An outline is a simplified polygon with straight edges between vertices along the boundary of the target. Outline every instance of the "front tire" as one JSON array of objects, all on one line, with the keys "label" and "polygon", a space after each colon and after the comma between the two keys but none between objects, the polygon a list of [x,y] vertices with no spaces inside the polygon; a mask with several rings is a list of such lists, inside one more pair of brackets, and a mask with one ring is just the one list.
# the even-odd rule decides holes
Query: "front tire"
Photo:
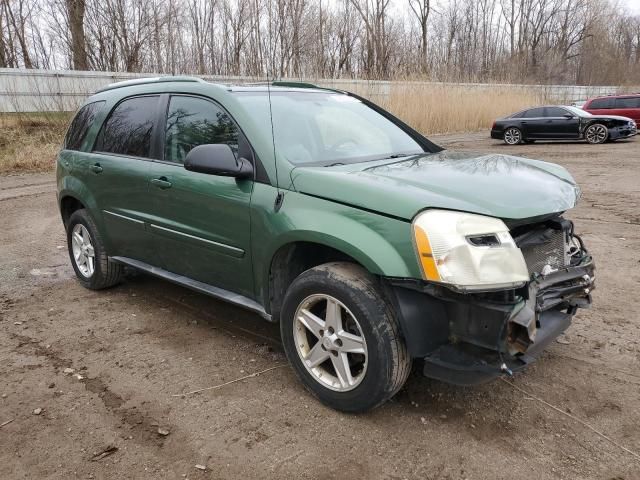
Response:
[{"label": "front tire", "polygon": [[411,361],[394,312],[376,278],[357,265],[343,262],[335,262],[322,265],[308,270],[295,279],[285,295],[281,318],[281,334],[286,355],[300,380],[311,393],[329,407],[346,412],[363,412],[379,406],[393,396],[404,384],[410,372]]},{"label": "front tire", "polygon": [[71,262],[79,282],[87,289],[98,290],[110,287],[120,283],[123,275],[123,266],[109,260],[103,242],[96,225],[92,218],[85,209],[79,209],[71,215],[66,225],[68,249]]},{"label": "front tire", "polygon": [[505,143],[509,145],[515,145],[519,144],[523,142],[523,138],[521,130],[515,127],[510,127],[504,132],[504,136],[503,138]]},{"label": "front tire", "polygon": [[588,143],[593,144],[601,144],[606,142],[609,136],[608,128],[604,125],[599,123],[595,123],[586,128],[585,134],[585,138]]}]

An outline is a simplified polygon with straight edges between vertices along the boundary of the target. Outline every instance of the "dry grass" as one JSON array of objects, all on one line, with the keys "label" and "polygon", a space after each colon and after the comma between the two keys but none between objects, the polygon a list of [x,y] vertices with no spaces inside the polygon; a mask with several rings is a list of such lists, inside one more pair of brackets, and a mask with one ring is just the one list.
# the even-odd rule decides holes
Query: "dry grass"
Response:
[{"label": "dry grass", "polygon": [[65,114],[22,114],[18,115],[0,114],[0,174],[28,172],[49,171],[55,167],[55,156],[60,147],[69,116]]},{"label": "dry grass", "polygon": [[437,86],[406,85],[392,86],[387,102],[383,102],[383,106],[417,130],[425,134],[473,131],[490,128],[494,120],[525,108],[546,103],[544,98],[520,88],[495,85],[487,87]]}]

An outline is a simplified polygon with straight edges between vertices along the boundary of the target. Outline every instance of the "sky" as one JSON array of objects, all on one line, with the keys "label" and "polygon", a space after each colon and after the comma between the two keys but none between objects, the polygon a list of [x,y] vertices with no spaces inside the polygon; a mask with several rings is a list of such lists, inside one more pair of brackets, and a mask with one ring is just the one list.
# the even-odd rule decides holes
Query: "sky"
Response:
[{"label": "sky", "polygon": [[622,2],[621,3],[633,13],[636,14],[640,14],[640,0],[622,0]]}]

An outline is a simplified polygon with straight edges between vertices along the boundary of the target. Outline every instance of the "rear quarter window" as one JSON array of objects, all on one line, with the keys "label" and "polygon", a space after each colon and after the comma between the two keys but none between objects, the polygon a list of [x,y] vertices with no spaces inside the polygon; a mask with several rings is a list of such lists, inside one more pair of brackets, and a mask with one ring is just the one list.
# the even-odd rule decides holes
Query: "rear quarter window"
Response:
[{"label": "rear quarter window", "polygon": [[159,96],[143,96],[125,99],[114,108],[102,127],[94,146],[94,151],[122,155],[146,158],[150,157],[153,132],[156,124]]},{"label": "rear quarter window", "polygon": [[99,101],[84,105],[76,114],[71,123],[65,137],[64,148],[70,150],[79,150],[88,132],[94,121],[97,114],[101,110],[105,103],[104,101]]}]

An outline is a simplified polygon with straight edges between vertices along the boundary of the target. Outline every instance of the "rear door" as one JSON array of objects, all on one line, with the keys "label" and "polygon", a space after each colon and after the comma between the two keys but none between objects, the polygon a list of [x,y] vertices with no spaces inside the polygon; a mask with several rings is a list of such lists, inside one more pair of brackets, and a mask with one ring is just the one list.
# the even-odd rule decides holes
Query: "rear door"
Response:
[{"label": "rear door", "polygon": [[111,253],[116,256],[124,256],[152,264],[158,261],[151,246],[151,236],[145,227],[145,222],[148,218],[150,207],[150,200],[148,194],[148,179],[152,158],[157,155],[153,140],[158,128],[157,121],[160,103],[160,95],[149,95],[126,98],[114,107],[101,127],[91,152],[86,154],[83,162],[82,173],[84,182],[93,194],[105,227],[103,233],[107,238],[111,247]]},{"label": "rear door", "polygon": [[547,138],[568,139],[579,138],[579,118],[564,108],[558,107],[545,107],[545,117],[546,121],[544,125],[544,134]]},{"label": "rear door", "polygon": [[153,203],[153,216],[150,226],[164,268],[171,272],[250,297],[254,297],[250,247],[250,205],[253,181],[186,171],[182,165],[187,154],[196,145],[223,143],[229,144],[236,155],[253,160],[251,148],[234,121],[222,107],[209,99],[186,95],[166,95],[166,123],[163,128],[164,146],[161,161],[154,162],[150,179],[149,195]]},{"label": "rear door", "polygon": [[522,126],[524,133],[526,139],[536,139],[545,138],[546,120],[544,116],[544,107],[539,107],[528,110],[524,112],[521,121]]}]

